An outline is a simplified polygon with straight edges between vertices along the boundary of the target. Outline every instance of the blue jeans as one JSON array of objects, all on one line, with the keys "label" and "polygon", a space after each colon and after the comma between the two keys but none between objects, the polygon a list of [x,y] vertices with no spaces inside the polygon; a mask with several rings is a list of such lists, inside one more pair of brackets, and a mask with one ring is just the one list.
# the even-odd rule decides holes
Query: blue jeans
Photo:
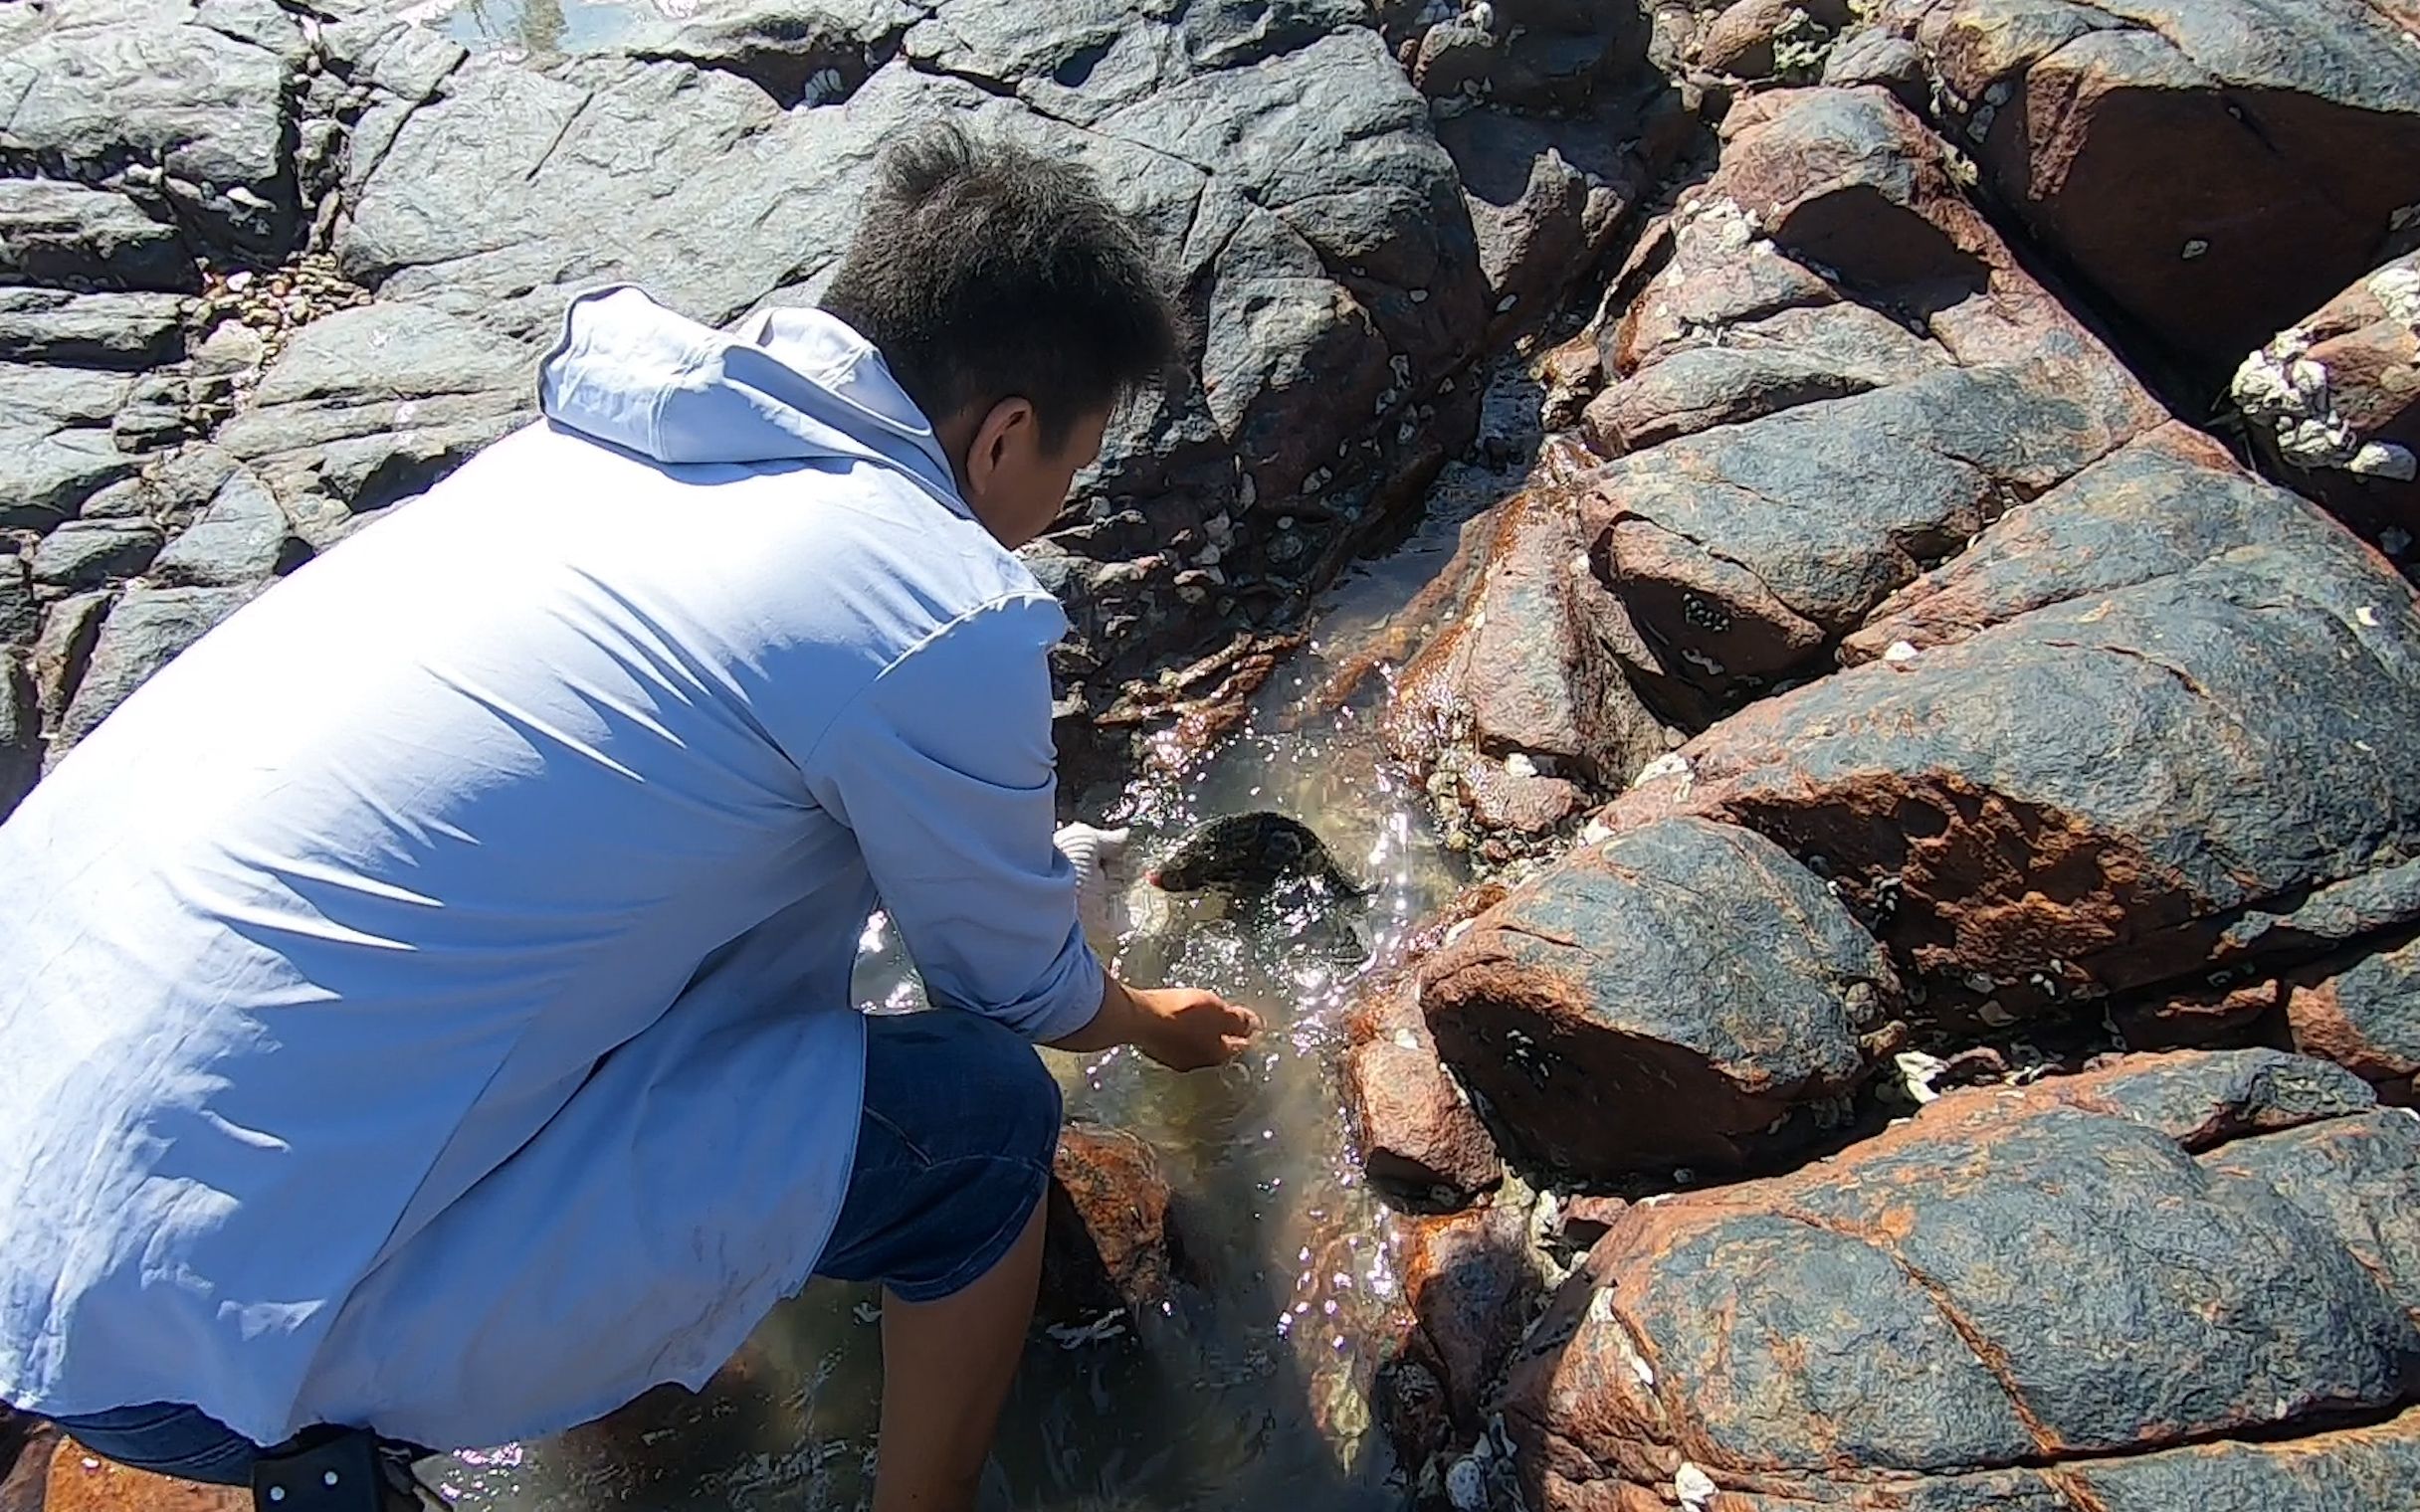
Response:
[{"label": "blue jeans", "polygon": [[[939,1009],[919,1014],[869,1016],[864,1102],[850,1186],[839,1219],[815,1269],[822,1277],[883,1284],[908,1302],[931,1301],[954,1293],[988,1272],[1013,1247],[1047,1189],[1061,1120],[1060,1090],[1031,1047],[990,1019]],[[154,1404],[57,1419],[83,1447],[121,1464],[212,1484],[248,1485],[262,1448],[190,1406]]]}]

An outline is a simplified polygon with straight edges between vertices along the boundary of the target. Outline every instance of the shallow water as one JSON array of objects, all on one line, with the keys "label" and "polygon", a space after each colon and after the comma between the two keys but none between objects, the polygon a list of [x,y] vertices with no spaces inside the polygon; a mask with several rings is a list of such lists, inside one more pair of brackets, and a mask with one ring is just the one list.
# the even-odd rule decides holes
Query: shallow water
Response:
[{"label": "shallow water", "polygon": [[[1045,1051],[1075,1113],[1135,1129],[1161,1154],[1191,1268],[1199,1274],[1167,1311],[1101,1340],[1033,1343],[1004,1416],[986,1507],[1055,1512],[1241,1512],[1286,1504],[1327,1512],[1400,1507],[1406,1500],[1370,1412],[1369,1390],[1397,1293],[1385,1213],[1363,1190],[1347,1150],[1334,1068],[1355,984],[1463,885],[1463,864],[1440,844],[1423,803],[1381,759],[1371,724],[1381,682],[1288,734],[1284,715],[1385,625],[1452,553],[1461,521],[1511,488],[1511,472],[1456,467],[1433,491],[1424,524],[1396,549],[1352,569],[1321,603],[1312,642],[1262,690],[1251,727],[1180,775],[1153,774],[1123,789],[1083,795],[1087,820],[1134,827],[1132,874],[1198,818],[1275,808],[1308,822],[1370,896],[1355,921],[1371,955],[1353,960],[1244,929],[1198,901],[1141,907],[1125,932],[1119,967],[1136,980],[1208,987],[1257,1009],[1270,1031],[1244,1063],[1179,1077],[1122,1050],[1084,1058]],[[445,1462],[443,1480],[471,1512],[565,1512],[588,1508],[834,1512],[870,1498],[880,1368],[871,1290],[818,1282],[767,1320],[737,1360],[699,1396],[665,1388],[600,1425]],[[877,927],[861,962],[859,996],[870,1009],[906,1009],[919,1001],[912,973]],[[1517,434],[1520,395],[1515,375],[1490,397],[1497,435]]]}]

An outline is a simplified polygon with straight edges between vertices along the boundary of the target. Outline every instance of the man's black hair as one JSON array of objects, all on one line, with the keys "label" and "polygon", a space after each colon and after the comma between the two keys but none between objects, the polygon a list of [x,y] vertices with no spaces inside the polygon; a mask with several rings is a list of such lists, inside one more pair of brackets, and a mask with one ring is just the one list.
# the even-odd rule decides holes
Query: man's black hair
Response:
[{"label": "man's black hair", "polygon": [[889,152],[846,257],[821,303],[879,347],[899,383],[936,425],[972,406],[1021,395],[1035,406],[1043,442],[1063,446],[1078,416],[1109,409],[1160,381],[1183,343],[1184,320],[1131,223],[1108,202],[1088,169],[1002,142],[974,139],[952,124],[926,128]]}]

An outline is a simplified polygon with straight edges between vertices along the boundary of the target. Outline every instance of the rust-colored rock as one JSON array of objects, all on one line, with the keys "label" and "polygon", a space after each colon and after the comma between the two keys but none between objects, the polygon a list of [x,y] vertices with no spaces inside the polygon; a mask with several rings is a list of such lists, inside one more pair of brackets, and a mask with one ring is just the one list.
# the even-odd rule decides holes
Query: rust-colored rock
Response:
[{"label": "rust-colored rock", "polygon": [[1503,1172],[1495,1143],[1441,1059],[1417,1004],[1418,979],[1408,974],[1376,995],[1354,1024],[1354,1039],[1341,1066],[1347,1106],[1366,1175],[1375,1188],[1405,1206],[1449,1210],[1463,1207],[1501,1183]]},{"label": "rust-colored rock", "polygon": [[1531,1160],[1586,1181],[1674,1170],[1734,1171],[1802,1145],[1828,1124],[1869,1069],[1858,1040],[1897,1010],[1900,985],[1882,952],[1815,877],[1762,838],[1737,828],[1685,820],[1645,827],[1574,852],[1512,891],[1462,939],[1422,964],[1421,1004],[1442,1055],[1486,1102],[1496,1126]]},{"label": "rust-colored rock", "polygon": [[1041,1313],[1047,1320],[1085,1324],[1109,1311],[1155,1306],[1169,1298],[1182,1251],[1170,1211],[1170,1192],[1154,1151],[1130,1131],[1072,1122],[1062,1132],[1048,1198]]},{"label": "rust-colored rock", "polygon": [[1884,11],[1922,51],[1946,121],[1974,152],[1986,183],[2049,252],[2088,281],[2106,300],[2208,379],[2221,379],[2245,353],[2322,302],[2387,254],[2420,198],[2420,81],[2408,18],[2369,4],[2274,6],[2239,0],[1900,0]]},{"label": "rust-colored rock", "polygon": [[2033,280],[1962,194],[1945,148],[1886,90],[1795,90],[1743,99],[1728,115],[1720,165],[1657,230],[1615,287],[1629,302],[1601,341],[1609,382],[1587,408],[1585,426],[1598,449],[1619,460],[1582,479],[1581,534],[1625,632],[1609,640],[1652,706],[1688,724],[1704,724],[1740,700],[1820,668],[1831,640],[1855,629],[1886,596],[1956,551],[2012,503],[2048,490],[2167,417],[2117,360]]},{"label": "rust-colored rock", "polygon": [[51,1452],[44,1491],[43,1512],[251,1512],[253,1501],[249,1488],[213,1485],[178,1479],[126,1467],[88,1452],[71,1438],[61,1434]]},{"label": "rust-colored rock", "polygon": [[1880,659],[1746,708],[1700,738],[1604,816],[1616,830],[1678,811],[1748,826],[1825,870],[1903,965],[1926,980],[1928,1017],[1955,1028],[1999,1027],[2071,1001],[2309,954],[2419,919],[2420,784],[2420,601],[2385,561],[2305,501],[2232,470],[2212,471],[2165,443],[2147,442],[2005,518],[1927,585],[1884,610],[1856,641]]},{"label": "rust-colored rock", "polygon": [[1632,692],[1613,644],[1625,633],[1616,607],[1607,602],[1590,573],[1571,490],[1550,485],[1528,489],[1499,506],[1460,615],[1431,639],[1400,676],[1384,725],[1390,748],[1424,774],[1439,775],[1461,801],[1483,807],[1489,821],[1534,835],[1548,832],[1577,812],[1583,785],[1615,791],[1664,748],[1663,728]]},{"label": "rust-colored rock", "polygon": [[0,1466],[7,1467],[0,1474],[0,1512],[43,1512],[52,1457],[61,1434],[54,1425],[0,1406]]},{"label": "rust-colored rock", "polygon": [[[2360,1111],[2236,1140],[2198,1159],[2152,1123],[2077,1105],[2041,1088],[1954,1091],[1869,1142],[1787,1177],[1679,1196],[1626,1211],[1526,1336],[1498,1399],[1513,1441],[1525,1500],[1537,1512],[1629,1512],[1681,1502],[1731,1512],[1853,1508],[2315,1509],[2400,1503],[2420,1458],[2420,1411],[2398,1417],[2420,1350],[2397,1265],[2378,1260],[2420,1213],[2413,1186],[2411,1119]],[[2240,1066],[2161,1067],[2174,1081],[2149,1103],[2159,1121],[2180,1111],[2195,1080],[2212,1103],[2234,1099]]]},{"label": "rust-colored rock", "polygon": [[1399,1346],[1399,1359],[1421,1366],[1443,1389],[1447,1415],[1456,1432],[1466,1440],[1482,1430],[1486,1394],[1517,1343],[1545,1286],[1539,1257],[1529,1244],[1526,1218],[1518,1209],[1497,1205],[1447,1217],[1402,1219],[1397,1231],[1397,1260],[1412,1321]]}]

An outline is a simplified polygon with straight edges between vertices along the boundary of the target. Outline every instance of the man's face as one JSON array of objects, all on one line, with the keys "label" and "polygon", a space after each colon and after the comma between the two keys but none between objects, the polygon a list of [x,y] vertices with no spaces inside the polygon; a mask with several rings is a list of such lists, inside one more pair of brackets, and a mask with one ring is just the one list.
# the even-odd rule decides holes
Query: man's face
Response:
[{"label": "man's face", "polygon": [[1000,400],[978,424],[962,465],[962,486],[975,515],[1002,544],[1013,549],[1035,538],[1055,520],[1067,497],[1075,474],[1099,457],[1109,416],[1107,411],[1077,416],[1058,448],[1047,445],[1033,405],[1021,398]]}]

